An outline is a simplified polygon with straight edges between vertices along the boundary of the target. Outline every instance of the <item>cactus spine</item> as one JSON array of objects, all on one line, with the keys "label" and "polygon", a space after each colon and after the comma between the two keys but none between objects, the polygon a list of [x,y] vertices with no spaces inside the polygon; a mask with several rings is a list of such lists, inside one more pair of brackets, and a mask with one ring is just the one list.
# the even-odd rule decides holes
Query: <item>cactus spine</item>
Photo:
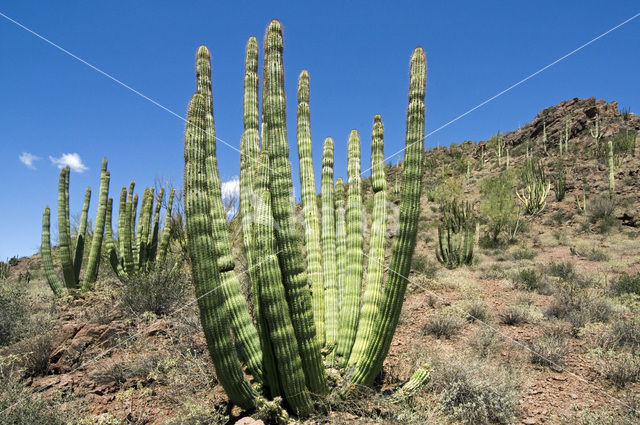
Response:
[{"label": "cactus spine", "polygon": [[[305,238],[307,250],[307,274],[312,290],[313,313],[316,330],[316,335],[321,346],[325,345],[325,325],[323,269],[322,259],[323,255],[320,246],[320,230],[312,156],[312,147],[310,127],[309,86],[309,73],[304,69],[299,76],[297,93],[298,97],[297,118],[297,134],[300,174],[301,192],[305,224]],[[334,184],[331,180],[331,189]]]}]

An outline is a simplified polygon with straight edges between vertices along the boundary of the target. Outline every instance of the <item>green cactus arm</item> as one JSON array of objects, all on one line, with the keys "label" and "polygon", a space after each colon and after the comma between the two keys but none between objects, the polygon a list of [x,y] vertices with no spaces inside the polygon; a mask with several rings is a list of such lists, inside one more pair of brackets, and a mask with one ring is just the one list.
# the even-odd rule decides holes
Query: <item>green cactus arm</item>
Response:
[{"label": "green cactus arm", "polygon": [[113,271],[115,273],[119,280],[123,281],[126,277],[122,265],[119,261],[116,244],[113,238],[112,218],[113,198],[109,197],[107,202],[107,206],[105,220],[105,248],[107,252],[110,264]]},{"label": "green cactus arm", "polygon": [[138,209],[139,195],[134,193],[131,206],[131,219],[130,223],[131,227],[131,242],[133,262],[133,269],[132,273],[136,271],[136,265],[138,262],[139,257],[138,244],[139,233],[136,229],[136,222],[138,213]]},{"label": "green cactus arm", "polygon": [[387,191],[384,167],[384,130],[381,115],[375,115],[372,134],[371,157],[372,186],[374,202],[373,208],[367,272],[365,289],[362,298],[362,304],[355,342],[347,365],[354,366],[365,356],[366,343],[370,338],[375,329],[375,324],[378,320],[379,310],[383,289],[385,241],[387,217]]},{"label": "green cactus arm", "polygon": [[209,352],[219,381],[231,401],[247,410],[255,407],[256,394],[245,378],[231,338],[228,313],[225,303],[225,297],[219,289],[222,283],[215,259],[212,236],[210,232],[211,226],[209,195],[205,173],[205,105],[207,101],[201,94],[195,93],[191,99],[189,104],[185,134],[185,174],[184,179],[187,240],[191,257],[191,267],[202,324]]},{"label": "green cactus arm", "polygon": [[264,74],[266,79],[263,88],[263,111],[265,126],[264,130],[263,149],[270,153],[270,169],[269,182],[274,217],[280,230],[277,235],[280,265],[283,273],[285,289],[295,333],[308,386],[313,393],[322,394],[327,392],[327,382],[314,323],[311,297],[300,245],[295,226],[294,204],[290,163],[286,129],[284,79],[282,60],[283,41],[281,23],[273,19],[268,26],[265,38]]},{"label": "green cactus arm", "polygon": [[79,281],[83,258],[85,241],[87,230],[87,220],[89,205],[91,194],[91,188],[87,187],[85,194],[80,220],[74,253],[74,259],[73,263],[76,282]]},{"label": "green cactus arm", "polygon": [[175,190],[173,187],[170,191],[168,199],[167,204],[164,222],[164,227],[162,232],[162,236],[160,241],[156,260],[159,265],[163,265],[166,259],[168,249],[171,237],[171,219],[172,215],[173,203],[175,194]]},{"label": "green cactus arm", "polygon": [[340,176],[336,181],[335,186],[335,202],[336,240],[337,272],[338,304],[339,310],[342,303],[345,277],[346,261],[346,222],[345,199],[345,185],[343,180]]},{"label": "green cactus arm", "polygon": [[[334,142],[332,138],[326,138],[323,147],[321,184],[322,226],[322,271],[324,290],[326,341],[327,347],[334,349],[331,354],[331,360],[334,356],[333,353],[338,342],[340,310],[337,277],[336,233],[334,189]],[[317,204],[314,198],[313,202]]]},{"label": "green cactus arm", "polygon": [[124,269],[127,275],[132,275],[134,271],[133,236],[133,224],[135,221],[133,210],[134,211],[133,203],[135,183],[133,180],[129,186],[128,192],[125,205],[124,217],[123,222],[124,226],[119,229],[119,238],[122,238],[124,250],[123,261]]},{"label": "green cactus arm", "polygon": [[102,164],[99,190],[98,209],[96,215],[95,223],[87,265],[83,282],[83,289],[87,289],[97,280],[98,270],[100,262],[102,243],[104,234],[108,199],[108,194],[110,174],[107,170],[107,159],[103,157]]},{"label": "green cactus arm", "polygon": [[264,382],[264,373],[262,365],[262,355],[259,336],[251,318],[246,302],[240,290],[239,280],[235,272],[235,262],[232,255],[223,203],[222,204],[221,188],[215,151],[215,128],[212,108],[210,70],[210,55],[206,46],[201,46],[198,50],[196,66],[196,71],[198,92],[205,97],[205,147],[205,167],[209,200],[211,211],[211,230],[214,242],[214,252],[223,285],[221,290],[226,300],[226,306],[229,311],[233,331],[246,359],[249,370],[259,382]]},{"label": "green cactus arm", "polygon": [[119,199],[118,216],[118,222],[117,253],[119,258],[119,262],[123,264],[125,254],[124,237],[123,229],[125,229],[126,203],[127,193],[127,189],[124,185],[121,190]]},{"label": "green cactus arm", "polygon": [[393,395],[393,401],[400,402],[416,395],[431,379],[431,366],[427,363],[426,363],[415,371],[411,376]]},{"label": "green cactus arm", "polygon": [[285,399],[295,413],[301,416],[308,414],[312,408],[311,398],[305,384],[305,378],[287,302],[277,255],[271,206],[270,192],[264,191],[256,212],[257,217],[255,225],[257,251],[262,253],[258,267],[258,275],[261,283],[260,290],[261,313],[265,319],[277,367],[278,377]]},{"label": "green cactus arm", "polygon": [[138,251],[139,255],[138,260],[138,271],[142,272],[147,271],[150,263],[149,250],[149,241],[151,224],[153,212],[154,188],[146,188],[144,192],[143,199],[140,212],[138,242]]},{"label": "green cactus arm", "polygon": [[342,357],[343,365],[348,361],[356,336],[359,316],[360,298],[362,290],[363,264],[363,221],[362,212],[361,173],[360,159],[361,155],[359,133],[355,130],[351,130],[348,142],[348,183],[346,213],[346,269],[345,284],[340,314],[340,327],[337,354]]},{"label": "green cactus arm", "polygon": [[[311,288],[314,320],[316,329],[316,335],[321,346],[325,345],[325,329],[324,292],[322,255],[320,245],[320,229],[316,187],[312,156],[312,144],[310,127],[309,84],[309,73],[304,69],[300,74],[298,82],[297,131],[297,138],[300,174],[301,194],[304,215],[307,270],[307,274]],[[331,189],[333,192],[333,182],[331,182]]]},{"label": "green cactus arm", "polygon": [[51,251],[50,232],[50,210],[48,206],[44,208],[42,226],[41,253],[44,271],[48,283],[52,291],[57,298],[63,295],[63,290],[57,277],[54,269]]},{"label": "green cactus arm", "polygon": [[160,212],[164,198],[164,187],[161,187],[156,199],[155,204],[153,218],[153,223],[149,240],[148,257],[151,262],[155,262],[158,250],[159,237],[160,231]]},{"label": "green cactus arm", "polygon": [[424,101],[426,83],[426,60],[423,48],[416,48],[411,56],[409,98],[409,104],[407,112],[407,129],[405,151],[403,162],[402,193],[399,220],[399,231],[393,245],[388,277],[385,285],[379,318],[372,339],[368,341],[366,353],[362,361],[356,365],[352,375],[353,383],[370,385],[382,368],[383,361],[387,354],[397,325],[406,289],[411,260],[415,246],[417,227],[420,208],[420,200],[422,173],[422,157],[424,149],[425,106]]},{"label": "green cactus arm", "polygon": [[65,285],[69,289],[78,289],[78,282],[75,278],[75,273],[73,265],[70,231],[69,216],[69,177],[70,169],[68,166],[61,169],[59,180],[58,193],[58,200],[57,204],[58,210],[58,231],[60,244],[59,245],[59,251]]}]

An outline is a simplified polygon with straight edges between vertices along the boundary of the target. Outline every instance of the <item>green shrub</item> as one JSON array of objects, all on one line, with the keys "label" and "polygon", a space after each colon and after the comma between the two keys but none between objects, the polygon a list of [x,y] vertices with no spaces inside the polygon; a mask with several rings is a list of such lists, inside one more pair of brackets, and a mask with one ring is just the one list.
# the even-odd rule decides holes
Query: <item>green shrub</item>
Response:
[{"label": "green shrub", "polygon": [[174,307],[183,302],[190,289],[186,275],[178,265],[170,269],[157,267],[148,272],[135,275],[123,282],[119,288],[117,297],[125,309],[137,315],[147,312],[151,312],[157,315],[162,315],[170,313]]},{"label": "green shrub", "polygon": [[439,403],[444,412],[463,424],[475,425],[494,424],[511,424],[519,413],[518,405],[521,388],[520,379],[508,370],[488,366],[463,357],[447,357],[439,359],[430,359],[433,366],[432,381],[428,387],[438,395]]},{"label": "green shrub", "polygon": [[624,274],[616,280],[612,282],[611,287],[612,291],[617,295],[629,293],[640,295],[640,272],[634,275]]},{"label": "green shrub", "polygon": [[440,266],[435,262],[430,260],[424,255],[415,253],[413,257],[411,266],[412,270],[423,275],[429,279],[433,279],[436,275]]},{"label": "green shrub", "polygon": [[12,379],[0,379],[0,425],[66,425],[65,415],[53,404],[34,394],[22,384]]},{"label": "green shrub", "polygon": [[606,351],[597,351],[596,355],[598,359],[598,367],[599,371],[603,376],[614,384],[617,388],[624,388],[628,383],[637,382],[640,378],[640,357],[628,351],[617,351],[610,350]]},{"label": "green shrub", "polygon": [[573,263],[567,261],[565,262],[551,262],[548,267],[548,271],[551,276],[557,277],[561,279],[566,281],[572,278],[575,274],[575,268]]},{"label": "green shrub", "polygon": [[615,202],[607,196],[602,196],[597,198],[590,202],[588,206],[589,218],[590,222],[594,224],[604,219],[611,218],[615,208]]},{"label": "green shrub", "polygon": [[482,358],[486,358],[496,351],[499,346],[500,340],[498,333],[493,328],[483,327],[480,331],[475,334],[474,338],[470,341],[470,345],[475,352]]},{"label": "green shrub", "polygon": [[515,198],[514,193],[515,178],[512,172],[505,171],[496,176],[484,178],[480,183],[480,188],[482,196],[482,200],[480,204],[480,216],[485,220],[487,227],[489,239],[495,244],[500,236],[509,229],[514,229],[515,224],[519,222],[520,210]]},{"label": "green shrub", "polygon": [[528,309],[525,307],[516,305],[507,307],[500,315],[500,319],[501,323],[507,325],[512,326],[516,326],[527,323],[529,322],[530,318]]},{"label": "green shrub", "polygon": [[532,364],[551,367],[552,369],[559,370],[565,365],[564,359],[569,349],[569,345],[564,335],[557,332],[547,331],[543,335],[532,340],[529,345],[530,350],[530,360]]},{"label": "green shrub", "polygon": [[479,299],[475,299],[466,303],[464,307],[464,312],[465,310],[467,320],[474,321],[487,322],[490,317],[490,310],[488,306],[484,301]]},{"label": "green shrub", "polygon": [[538,253],[537,252],[536,250],[524,248],[520,248],[520,249],[515,250],[511,255],[514,260],[530,260],[536,257]]},{"label": "green shrub", "polygon": [[519,289],[530,291],[536,291],[542,293],[549,293],[550,290],[548,282],[544,275],[537,273],[535,269],[531,268],[521,269],[513,278],[514,286]]},{"label": "green shrub", "polygon": [[29,302],[25,288],[9,281],[2,281],[0,284],[0,346],[5,346],[16,342],[19,338],[19,330],[28,318],[29,310]]},{"label": "green shrub", "polygon": [[445,310],[437,313],[430,320],[423,328],[423,334],[431,334],[439,338],[443,336],[448,339],[457,333],[466,325],[466,321],[456,314],[450,311]]}]

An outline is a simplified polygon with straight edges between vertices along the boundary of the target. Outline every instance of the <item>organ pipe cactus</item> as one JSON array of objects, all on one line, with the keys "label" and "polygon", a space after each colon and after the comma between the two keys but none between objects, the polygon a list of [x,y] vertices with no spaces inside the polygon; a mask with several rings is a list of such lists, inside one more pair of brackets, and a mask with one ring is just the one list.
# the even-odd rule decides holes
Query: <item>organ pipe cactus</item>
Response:
[{"label": "organ pipe cactus", "polygon": [[117,243],[113,240],[112,231],[112,199],[109,199],[108,205],[105,209],[106,232],[105,233],[106,245],[111,266],[113,270],[122,282],[139,273],[149,271],[154,264],[164,264],[170,240],[170,223],[175,190],[171,189],[166,206],[164,231],[160,235],[160,212],[164,197],[164,188],[161,188],[156,198],[153,188],[147,188],[144,191],[138,220],[137,231],[135,225],[135,218],[138,213],[134,194],[135,182],[131,182],[129,188],[125,187],[121,188],[118,221],[118,234]]},{"label": "organ pipe cactus", "polygon": [[[205,337],[218,378],[232,402],[246,409],[264,406],[266,398],[283,399],[284,407],[298,415],[305,415],[313,409],[311,394],[323,395],[329,390],[322,354],[339,361],[355,385],[370,385],[381,369],[397,325],[415,242],[421,185],[424,130],[426,67],[424,51],[419,47],[412,54],[406,140],[398,232],[394,242],[387,281],[383,284],[386,208],[381,117],[375,116],[372,146],[372,179],[374,194],[374,213],[366,279],[363,272],[363,227],[359,135],[353,130],[349,138],[349,181],[345,207],[345,185],[341,178],[333,183],[333,139],[326,139],[323,153],[321,190],[322,220],[318,216],[311,152],[308,73],[304,70],[300,75],[298,90],[298,140],[305,232],[302,238],[297,232],[285,115],[284,77],[282,63],[282,29],[279,21],[272,21],[267,28],[264,50],[264,81],[262,95],[262,124],[258,119],[257,40],[250,37],[246,50],[243,112],[244,129],[241,140],[240,203],[243,245],[253,297],[255,324],[244,313],[246,306],[240,295],[226,288],[237,285],[226,228],[221,225],[220,196],[215,143],[208,49],[201,45],[197,57],[197,90],[190,100],[185,135],[185,211],[192,272]],[[240,357],[235,349],[232,334],[238,341],[255,385],[251,386],[243,373]],[[363,277],[366,282],[364,297],[360,299]],[[306,243],[306,262],[301,247],[301,239]]]},{"label": "organ pipe cactus", "polygon": [[[70,291],[78,291],[81,287],[80,273],[82,267],[87,230],[87,221],[91,192],[90,187],[86,190],[74,248],[72,245],[69,216],[69,178],[70,170],[68,166],[61,169],[58,187],[58,232],[60,241],[59,250],[64,286]],[[102,241],[107,203],[109,180],[109,171],[107,171],[107,161],[105,157],[102,161],[98,208],[87,265],[82,284],[82,289],[87,289],[90,283],[95,282],[100,259],[100,248]],[[43,213],[41,252],[46,279],[55,295],[60,297],[63,293],[62,287],[55,272],[51,253],[50,230],[50,210],[47,206]]]},{"label": "organ pipe cactus", "polygon": [[436,256],[439,262],[449,269],[455,268],[463,264],[471,264],[473,257],[473,249],[475,241],[475,234],[476,230],[475,219],[472,208],[468,202],[451,202],[441,207],[442,217],[441,223],[438,229],[438,244],[436,248]]},{"label": "organ pipe cactus", "polygon": [[615,194],[615,188],[614,165],[613,144],[612,140],[608,140],[608,173],[609,195],[610,199],[613,199]]}]

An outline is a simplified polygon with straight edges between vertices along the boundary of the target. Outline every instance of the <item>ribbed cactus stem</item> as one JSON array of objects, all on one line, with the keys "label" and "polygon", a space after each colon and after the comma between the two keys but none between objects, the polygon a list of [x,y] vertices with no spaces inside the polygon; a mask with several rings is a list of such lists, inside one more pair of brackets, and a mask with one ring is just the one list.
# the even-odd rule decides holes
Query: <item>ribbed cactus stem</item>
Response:
[{"label": "ribbed cactus stem", "polygon": [[312,405],[310,396],[305,384],[305,378],[287,302],[277,255],[277,246],[274,234],[273,218],[271,212],[271,197],[269,192],[265,190],[256,212],[257,218],[255,226],[257,250],[262,253],[258,269],[258,274],[261,284],[261,311],[265,318],[277,365],[278,377],[284,396],[294,412],[299,415],[304,415],[310,412]]},{"label": "ribbed cactus stem", "polygon": [[155,262],[158,248],[160,228],[160,212],[164,198],[164,188],[160,188],[160,190],[158,194],[155,202],[153,218],[153,224],[151,228],[151,233],[149,237],[149,241],[148,256],[150,262]]},{"label": "ribbed cactus stem", "polygon": [[70,234],[69,207],[69,179],[70,169],[68,166],[61,169],[60,173],[58,191],[58,200],[57,204],[58,210],[58,223],[59,247],[59,252],[65,286],[69,289],[78,289],[78,282],[76,278],[74,269]]},{"label": "ribbed cactus stem", "polygon": [[118,218],[118,223],[117,252],[120,258],[124,258],[125,247],[124,244],[124,234],[123,229],[125,229],[126,206],[127,190],[126,186],[123,186],[121,190],[119,199]]},{"label": "ribbed cactus stem", "polygon": [[173,187],[170,191],[167,203],[165,216],[164,223],[164,227],[158,249],[157,258],[156,262],[159,266],[163,265],[166,259],[168,249],[171,236],[171,224],[173,203],[175,194],[175,190]]},{"label": "ribbed cactus stem", "polygon": [[123,264],[125,272],[129,275],[134,273],[133,236],[133,224],[134,222],[133,205],[135,182],[131,181],[129,187],[124,208],[124,218],[123,222],[124,226],[119,231],[119,236],[123,241],[124,252],[123,253]]},{"label": "ribbed cactus stem", "polygon": [[414,50],[411,59],[410,72],[409,103],[407,114],[407,128],[405,150],[403,165],[402,194],[401,198],[398,233],[394,241],[388,275],[384,290],[379,319],[376,324],[376,329],[369,341],[363,359],[355,366],[352,376],[354,384],[371,384],[381,369],[384,359],[388,352],[398,321],[408,281],[407,278],[415,245],[418,219],[420,210],[420,198],[422,174],[422,157],[424,149],[425,106],[424,101],[426,83],[426,61],[424,50],[419,47]]},{"label": "ribbed cactus stem", "polygon": [[219,289],[222,283],[215,258],[214,242],[211,233],[211,208],[205,170],[206,143],[205,128],[207,99],[197,92],[192,98],[189,105],[185,135],[185,174],[184,178],[185,196],[185,210],[188,244],[191,255],[191,264],[193,277],[200,313],[200,317],[211,358],[217,373],[217,377],[230,400],[234,403],[246,409],[254,408],[256,394],[245,378],[231,338],[228,313],[225,304],[225,297]]},{"label": "ribbed cactus stem", "polygon": [[46,279],[52,291],[57,298],[63,295],[63,290],[57,277],[54,269],[51,251],[50,232],[50,209],[47,205],[44,210],[43,214],[41,248],[41,253]]},{"label": "ribbed cactus stem", "polygon": [[615,185],[614,170],[614,166],[613,145],[612,140],[608,140],[608,164],[609,172],[608,176],[609,182],[609,195],[612,200],[615,194]]},{"label": "ribbed cactus stem", "polygon": [[[326,138],[323,146],[321,188],[322,218],[322,274],[324,282],[326,339],[326,345],[334,350],[338,340],[339,330],[339,317],[340,311],[337,278],[336,249],[336,233],[334,191],[333,179],[334,175],[334,141],[330,138]],[[335,356],[331,352],[331,360]]]},{"label": "ribbed cactus stem", "polygon": [[365,289],[362,299],[362,304],[355,343],[347,365],[352,366],[360,362],[365,354],[367,343],[372,337],[379,314],[379,308],[383,290],[385,241],[387,218],[387,188],[384,169],[384,130],[381,116],[375,114],[372,134],[371,155],[371,179],[374,203],[371,226],[367,272]]},{"label": "ribbed cactus stem", "polygon": [[320,352],[320,345],[317,339],[312,308],[312,303],[299,240],[295,226],[294,200],[286,129],[284,79],[282,60],[283,41],[281,24],[276,19],[269,23],[265,37],[265,62],[264,69],[265,81],[263,91],[263,110],[265,125],[263,147],[270,155],[270,169],[269,182],[273,214],[279,229],[277,235],[280,265],[283,273],[285,289],[307,383],[311,392],[321,394],[327,392],[327,383]]},{"label": "ribbed cactus stem", "polygon": [[[304,69],[299,76],[297,95],[298,99],[297,114],[297,135],[302,205],[304,214],[307,270],[307,274],[312,292],[313,314],[318,342],[323,346],[325,342],[325,302],[323,276],[322,254],[320,244],[320,229],[315,179],[312,156],[312,144],[310,127],[309,84],[309,73]],[[331,190],[333,190],[333,182],[331,182]]]},{"label": "ribbed cactus stem", "polygon": [[340,314],[340,324],[338,348],[337,354],[342,357],[341,363],[345,364],[349,358],[356,336],[359,315],[360,297],[362,288],[363,266],[363,222],[362,211],[361,174],[360,158],[361,160],[360,138],[357,130],[351,130],[348,142],[348,183],[346,213],[346,269],[345,284]]},{"label": "ribbed cactus stem", "polygon": [[215,147],[215,128],[213,116],[210,73],[210,58],[209,51],[204,45],[198,49],[196,67],[197,71],[198,91],[205,99],[204,135],[205,139],[205,156],[204,160],[209,201],[211,212],[211,228],[214,244],[214,252],[222,284],[221,290],[226,300],[226,306],[229,312],[233,331],[245,357],[250,371],[259,382],[264,381],[264,377],[259,336],[249,313],[246,301],[241,293],[239,280],[235,272],[235,263],[232,255],[221,191]]},{"label": "ribbed cactus stem", "polygon": [[107,170],[107,159],[103,158],[102,162],[99,192],[98,206],[92,238],[91,246],[83,283],[83,288],[87,289],[97,280],[98,270],[100,262],[102,244],[105,226],[106,215],[110,174]]},{"label": "ribbed cactus stem", "polygon": [[87,187],[85,194],[78,230],[74,254],[74,261],[73,263],[76,282],[80,280],[80,271],[82,266],[87,228],[87,222],[88,212],[91,194],[91,188]]},{"label": "ribbed cactus stem", "polygon": [[345,198],[345,185],[343,180],[341,177],[336,179],[335,188],[335,210],[336,232],[336,245],[337,267],[338,309],[342,305],[342,301],[345,282],[346,258],[346,221]]}]

